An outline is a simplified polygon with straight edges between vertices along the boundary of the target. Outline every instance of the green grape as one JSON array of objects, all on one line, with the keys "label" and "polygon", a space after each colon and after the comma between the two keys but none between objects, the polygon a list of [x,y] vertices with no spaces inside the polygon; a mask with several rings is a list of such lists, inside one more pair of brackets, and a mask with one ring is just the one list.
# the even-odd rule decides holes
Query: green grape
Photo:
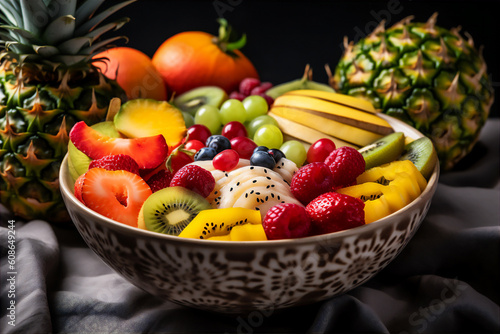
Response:
[{"label": "green grape", "polygon": [[182,115],[184,119],[186,127],[187,128],[195,124],[194,118],[190,113],[182,111]]},{"label": "green grape", "polygon": [[269,148],[269,149],[278,148],[282,145],[283,141],[283,135],[280,129],[276,125],[270,124],[265,124],[258,128],[254,135],[253,139],[255,143],[259,146],[265,146]]},{"label": "green grape", "polygon": [[255,133],[259,127],[260,128],[263,125],[267,124],[271,124],[277,126],[278,126],[278,124],[276,120],[272,117],[268,115],[263,115],[255,118],[246,124],[247,131],[248,135],[249,138],[253,138]]},{"label": "green grape", "polygon": [[307,152],[304,146],[301,142],[294,140],[289,140],[281,145],[280,150],[285,154],[286,158],[294,162],[299,168],[303,165],[306,160],[307,156]]},{"label": "green grape", "polygon": [[215,134],[219,132],[222,126],[219,111],[217,107],[209,105],[204,105],[197,110],[194,119],[195,124],[203,124],[209,129],[212,134]]},{"label": "green grape", "polygon": [[222,105],[219,112],[222,124],[226,124],[232,121],[237,121],[243,124],[247,118],[246,111],[241,101],[234,99],[227,99]]},{"label": "green grape", "polygon": [[259,116],[267,114],[268,108],[267,102],[266,101],[262,96],[256,95],[252,95],[247,97],[242,101],[242,102],[247,114],[247,120],[251,120]]}]

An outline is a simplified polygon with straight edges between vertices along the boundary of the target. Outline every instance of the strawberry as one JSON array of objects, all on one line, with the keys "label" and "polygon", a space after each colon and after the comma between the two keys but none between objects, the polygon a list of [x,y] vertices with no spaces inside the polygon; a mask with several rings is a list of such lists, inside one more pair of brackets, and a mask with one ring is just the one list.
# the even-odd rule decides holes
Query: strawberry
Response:
[{"label": "strawberry", "polygon": [[85,176],[85,174],[81,174],[76,180],[74,186],[74,194],[77,199],[81,202],[83,203],[82,195],[82,191],[83,183]]},{"label": "strawberry", "polygon": [[89,169],[94,168],[103,168],[110,171],[119,170],[124,170],[139,175],[139,167],[136,161],[129,156],[124,154],[119,154],[117,155],[108,155],[98,159],[91,161],[90,166],[89,164]]},{"label": "strawberry", "polygon": [[80,121],[74,125],[69,135],[71,142],[81,151],[93,160],[98,159],[108,155],[125,154],[133,157],[141,169],[150,169],[155,168],[166,159],[168,152],[168,146],[162,134],[154,136],[137,138],[112,138],[104,135]]},{"label": "strawberry", "polygon": [[169,157],[167,161],[168,166],[169,166],[174,173],[176,172],[186,165],[193,162],[195,160],[194,159],[191,152],[188,154],[183,151],[175,151],[174,149],[174,151]]},{"label": "strawberry", "polygon": [[171,151],[166,161],[166,168],[174,174],[183,167],[188,164],[194,162],[194,153],[191,151],[185,148],[186,144],[185,137],[181,143]]},{"label": "strawberry", "polygon": [[173,176],[171,172],[170,171],[165,169],[161,169],[155,174],[150,177],[146,182],[150,187],[153,193],[164,188],[169,187]]},{"label": "strawberry", "polygon": [[207,170],[199,166],[195,165],[186,165],[177,171],[174,175],[170,183],[170,187],[179,186],[186,188],[195,192],[199,194],[203,197],[207,197],[213,190],[215,186],[215,180],[212,174]]},{"label": "strawberry", "polygon": [[357,198],[333,192],[328,192],[314,199],[306,206],[306,210],[311,220],[313,234],[320,234],[329,233],[360,226],[365,224],[364,207],[364,202]]},{"label": "strawberry", "polygon": [[263,220],[263,227],[267,237],[270,240],[284,239],[305,237],[309,235],[311,225],[310,220],[304,208],[298,204],[290,203],[274,205],[266,214]]},{"label": "strawberry", "polygon": [[81,193],[83,201],[86,206],[98,213],[112,219],[130,226],[137,227],[138,215],[141,208],[144,202],[152,193],[150,188],[142,178],[136,174],[123,170],[111,171],[101,168],[93,168],[86,172],[83,182]]},{"label": "strawberry", "polygon": [[324,193],[331,191],[334,184],[334,180],[331,172],[328,166],[322,162],[313,162],[302,167],[296,172],[292,178],[291,185],[291,192],[302,204],[306,205],[316,197]]},{"label": "strawberry", "polygon": [[334,180],[334,189],[336,189],[356,184],[356,178],[365,171],[365,161],[362,155],[356,149],[346,146],[338,148],[331,152],[329,156],[325,160],[325,164],[329,166]]}]

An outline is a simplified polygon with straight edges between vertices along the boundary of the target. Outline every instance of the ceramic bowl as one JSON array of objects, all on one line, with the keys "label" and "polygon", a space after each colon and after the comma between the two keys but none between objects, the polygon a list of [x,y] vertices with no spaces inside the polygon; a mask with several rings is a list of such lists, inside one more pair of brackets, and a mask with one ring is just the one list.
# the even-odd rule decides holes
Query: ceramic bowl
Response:
[{"label": "ceramic bowl", "polygon": [[[346,292],[366,282],[391,262],[409,242],[426,215],[438,183],[439,168],[437,164],[425,190],[418,198],[404,208],[376,222],[348,230],[300,239],[256,242],[232,242],[186,239],[133,228],[105,217],[89,209],[76,199],[73,193],[74,184],[69,172],[66,157],[63,162],[60,172],[61,191],[70,216],[86,243],[106,264],[133,284],[155,296],[186,306],[223,313],[246,313],[256,310],[275,310],[298,305],[311,303],[330,298]],[[396,129],[415,139],[423,136],[420,132],[400,121],[381,114]]]}]

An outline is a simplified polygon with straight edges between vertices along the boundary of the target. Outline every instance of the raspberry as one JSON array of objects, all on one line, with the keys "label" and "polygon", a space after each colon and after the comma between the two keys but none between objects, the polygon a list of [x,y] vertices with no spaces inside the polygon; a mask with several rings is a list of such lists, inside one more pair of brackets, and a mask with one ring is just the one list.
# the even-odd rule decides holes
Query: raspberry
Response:
[{"label": "raspberry", "polygon": [[157,191],[170,186],[170,183],[173,177],[172,173],[166,169],[162,169],[150,177],[146,182],[150,187],[153,193]]},{"label": "raspberry", "polygon": [[364,207],[364,202],[359,199],[350,196],[332,192],[328,192],[316,198],[307,205],[305,209],[311,219],[312,231],[313,234],[322,234],[329,233],[360,226],[365,224]]},{"label": "raspberry", "polygon": [[365,161],[362,155],[355,148],[344,146],[334,150],[325,160],[325,164],[329,166],[334,180],[334,189],[336,189],[351,185],[356,184],[356,178],[365,171]]},{"label": "raspberry", "polygon": [[306,205],[315,198],[324,193],[331,191],[334,184],[334,180],[331,172],[328,166],[322,162],[314,162],[300,168],[294,175],[291,182],[291,192],[302,204]]},{"label": "raspberry", "polygon": [[215,180],[211,173],[207,170],[199,166],[195,165],[186,165],[177,171],[173,177],[170,183],[170,187],[176,186],[180,186],[186,188],[195,192],[199,194],[203,197],[207,197],[213,190],[215,186]]},{"label": "raspberry", "polygon": [[89,166],[89,169],[96,168],[102,168],[111,171],[119,170],[123,170],[139,175],[139,167],[136,161],[128,155],[122,154],[116,155],[108,155],[98,159],[92,161]]},{"label": "raspberry", "polygon": [[305,210],[302,206],[292,203],[285,203],[273,206],[266,214],[263,220],[263,227],[267,237],[270,240],[284,239],[305,237],[309,235],[310,227],[311,225],[310,220]]}]

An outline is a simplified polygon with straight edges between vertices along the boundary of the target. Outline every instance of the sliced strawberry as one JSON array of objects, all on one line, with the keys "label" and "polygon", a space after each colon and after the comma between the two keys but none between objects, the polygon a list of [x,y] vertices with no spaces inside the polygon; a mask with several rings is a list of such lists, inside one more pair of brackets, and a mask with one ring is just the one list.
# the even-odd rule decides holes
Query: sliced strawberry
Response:
[{"label": "sliced strawberry", "polygon": [[151,189],[141,177],[130,172],[121,170],[115,171],[109,171],[102,168],[93,168],[86,173],[84,178],[81,192],[83,201],[87,207],[107,217],[137,228],[138,214],[144,202],[152,193]]},{"label": "sliced strawberry", "polygon": [[92,128],[87,126],[82,120],[74,125],[69,135],[72,143],[81,151],[92,159],[98,159],[108,155],[114,155],[123,154],[131,156],[137,163],[141,169],[151,169],[156,167],[165,160],[168,154],[168,146],[163,135],[158,135],[149,137],[133,138],[112,138],[101,134]]}]

